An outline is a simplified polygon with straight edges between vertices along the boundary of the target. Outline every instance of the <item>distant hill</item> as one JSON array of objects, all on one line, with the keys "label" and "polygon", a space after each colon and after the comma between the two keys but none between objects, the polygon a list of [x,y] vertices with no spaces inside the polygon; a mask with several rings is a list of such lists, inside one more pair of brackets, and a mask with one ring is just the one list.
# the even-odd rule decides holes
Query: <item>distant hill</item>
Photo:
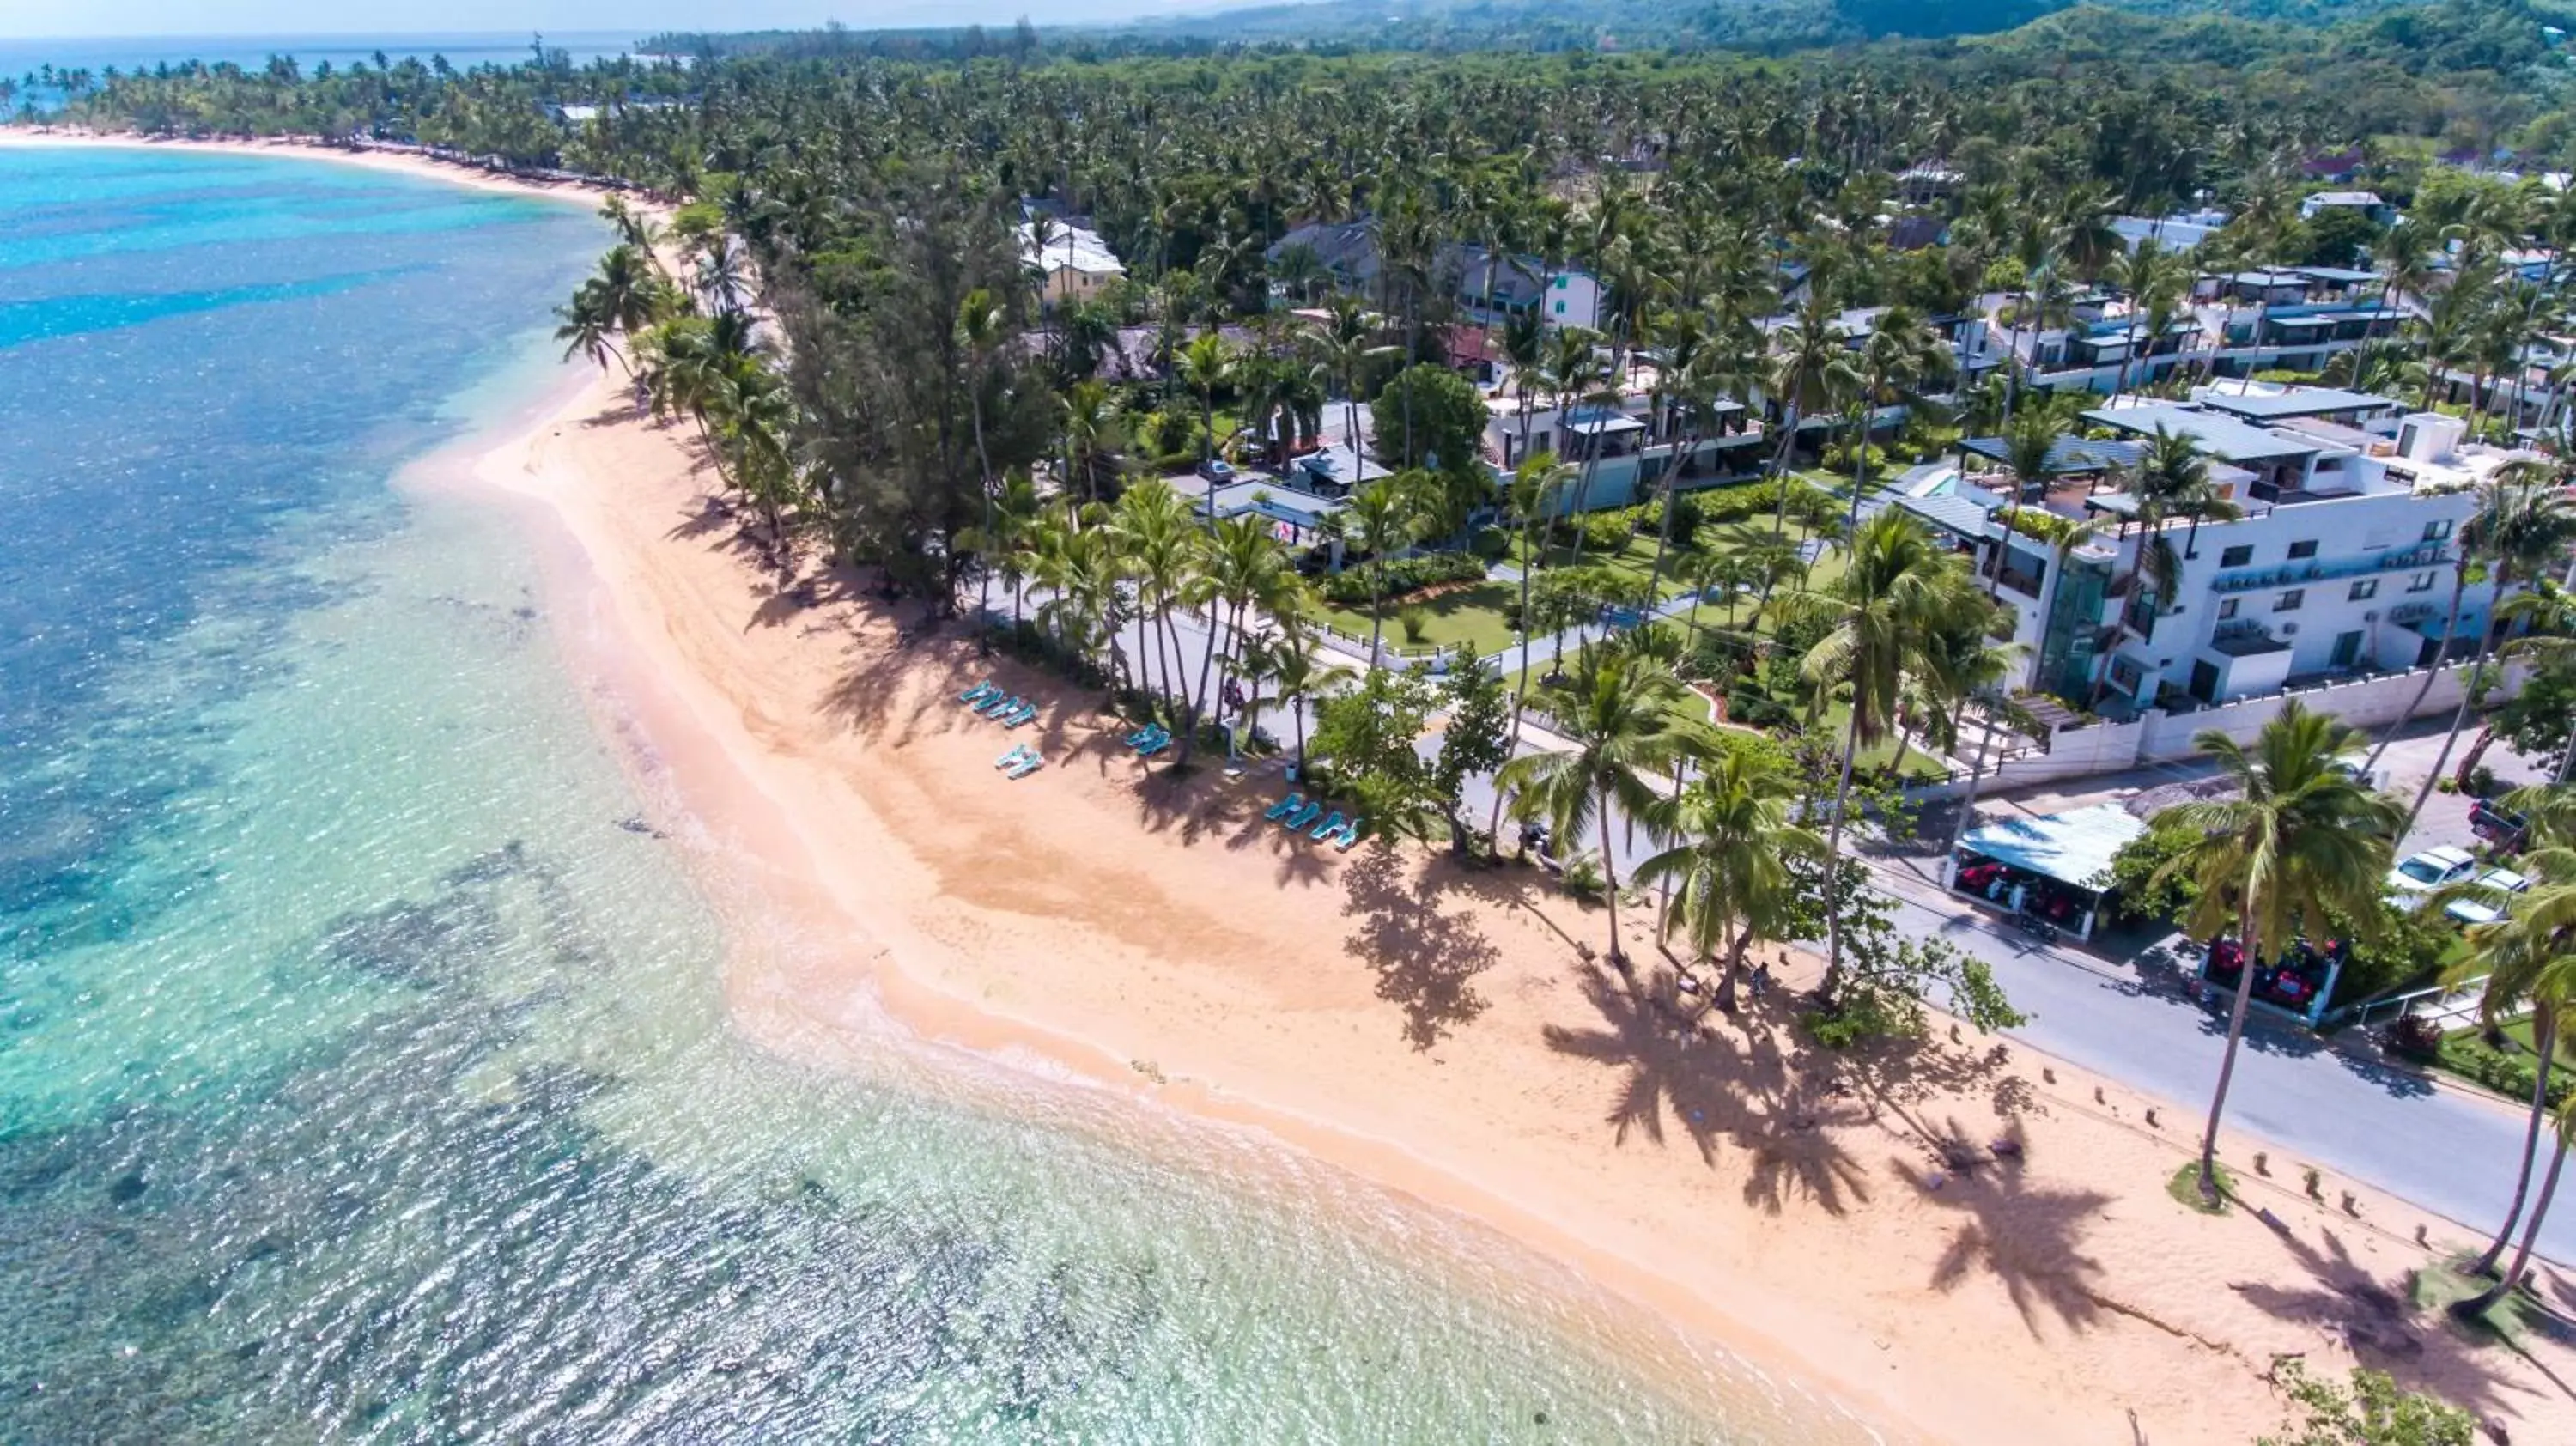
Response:
[{"label": "distant hill", "polygon": [[[1354,50],[1523,51],[1722,49],[1771,54],[1883,40],[1923,40],[2010,35],[2025,46],[2070,41],[2090,48],[2110,41],[2179,36],[2200,47],[2223,47],[2240,23],[2264,26],[2277,35],[2301,28],[2352,27],[2396,10],[2426,8],[2423,0],[1792,0],[1325,0],[1240,4],[1209,0],[1200,13],[1054,26],[815,30],[656,36],[638,48],[659,53],[871,54],[928,58],[1030,53],[1042,48],[1100,52],[1210,48],[1244,44],[1293,44]],[[2537,31],[2526,0],[2454,0],[2429,8],[2474,12],[2483,24],[2501,12],[2526,17],[2520,29]]]}]

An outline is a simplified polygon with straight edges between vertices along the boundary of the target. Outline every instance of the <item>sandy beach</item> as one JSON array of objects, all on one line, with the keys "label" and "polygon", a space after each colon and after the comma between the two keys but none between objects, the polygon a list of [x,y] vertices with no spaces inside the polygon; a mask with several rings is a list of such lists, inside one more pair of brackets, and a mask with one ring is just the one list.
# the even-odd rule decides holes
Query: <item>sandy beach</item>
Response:
[{"label": "sandy beach", "polygon": [[544,184],[414,152],[385,149],[355,149],[310,138],[283,137],[259,140],[206,140],[91,131],[83,128],[0,125],[0,146],[97,148],[288,156],[434,180],[485,191],[595,202],[613,193],[606,188],[574,182]]},{"label": "sandy beach", "polygon": [[[1681,1329],[1812,1385],[1898,1435],[1957,1442],[2246,1443],[2282,1419],[2268,1373],[2282,1356],[2335,1376],[2356,1359],[2467,1405],[2521,1441],[2576,1440],[2576,1361],[2562,1347],[2479,1348],[2405,1303],[2410,1273],[2477,1234],[2329,1175],[2309,1197],[2300,1162],[2249,1138],[2226,1142],[2247,1193],[2279,1220],[2193,1215],[2163,1193],[2196,1141],[2199,1102],[2151,1100],[2015,1045],[1941,1035],[1906,1061],[1834,1058],[1801,1043],[1782,989],[1736,1018],[1681,1025],[1651,941],[1635,986],[1581,959],[1573,942],[1601,943],[1602,921],[1529,871],[1465,872],[1419,849],[1322,850],[1263,824],[1275,776],[1169,778],[1123,753],[1098,697],[976,651],[956,627],[908,648],[857,579],[814,562],[786,578],[757,565],[678,429],[636,416],[613,373],[574,384],[474,463],[473,474],[526,512],[552,578],[549,610],[582,671],[606,686],[596,713],[648,797],[664,798],[735,938],[725,987],[741,1029],[779,1051],[829,1064],[889,1015],[928,1041],[1081,1076],[1154,1107],[1258,1129],[1354,1174],[1512,1237]],[[1047,706],[1034,727],[1009,735],[956,707],[955,693],[987,675]],[[518,183],[417,157],[284,144],[248,148],[511,189]],[[989,766],[1015,740],[1041,748],[1048,767],[1014,783]],[[68,137],[0,130],[0,143],[64,144]]]},{"label": "sandy beach", "polygon": [[[840,948],[738,949],[727,988],[743,1028],[778,1047],[812,1055],[883,1008],[929,1040],[1046,1061],[1175,1109],[1259,1128],[1376,1182],[1499,1229],[1679,1324],[1822,1387],[1871,1419],[1947,1441],[2245,1442],[2280,1421],[2267,1372],[2283,1356],[2335,1373],[2356,1359],[2441,1391],[2530,1441],[2576,1434],[2566,1358],[2475,1347],[2405,1305],[2408,1273],[2473,1234],[2371,1192],[2328,1177],[2309,1199],[2301,1163],[2239,1138],[2226,1151],[2279,1224],[2185,1212],[2162,1189],[2196,1137],[2196,1104],[2149,1100],[2023,1049],[1969,1036],[1901,1062],[1837,1059],[1802,1046],[1780,992],[1739,1020],[1681,1027],[1660,966],[1633,988],[1576,955],[1602,923],[1527,871],[1466,872],[1417,849],[1318,850],[1261,823],[1275,778],[1163,777],[1122,751],[1097,699],[1002,661],[983,663],[957,630],[903,649],[891,619],[846,574],[763,572],[674,430],[640,419],[605,378],[479,463],[482,479],[542,503],[561,525],[559,614],[568,639],[618,690],[632,764],[678,798],[701,830],[747,942],[780,927]],[[952,701],[987,674],[1048,706],[1027,737],[1050,766],[1018,783],[989,766],[1009,740]],[[2002,1138],[2019,1141],[2020,1157],[1956,1166]]]}]

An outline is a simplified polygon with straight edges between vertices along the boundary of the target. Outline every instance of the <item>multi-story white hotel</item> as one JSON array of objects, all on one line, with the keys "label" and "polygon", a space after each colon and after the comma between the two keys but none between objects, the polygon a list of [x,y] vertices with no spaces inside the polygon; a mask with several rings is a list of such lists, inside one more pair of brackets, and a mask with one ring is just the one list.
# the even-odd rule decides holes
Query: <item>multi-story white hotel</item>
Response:
[{"label": "multi-story white hotel", "polygon": [[[2461,444],[2462,422],[2435,414],[2404,414],[2387,398],[2314,387],[2248,387],[2230,381],[2197,391],[2190,403],[2129,401],[2083,413],[2086,422],[2118,439],[2061,443],[2051,477],[2019,487],[2018,508],[2094,523],[2099,535],[2065,554],[2010,527],[2017,487],[1992,441],[1966,443],[1960,470],[1918,477],[1900,503],[1970,548],[2018,615],[2016,638],[2030,648],[2030,686],[2115,719],[2151,708],[2178,711],[2429,664],[2467,651],[2492,623],[2493,586],[2471,582],[2455,627],[2446,628],[2459,528],[2474,512],[2476,486],[2522,453]],[[2235,521],[2168,521],[2152,533],[2134,523],[2137,508],[2118,480],[2158,430],[2191,436],[2209,460],[2213,480],[2241,514]],[[2140,558],[2159,540],[2173,552],[2178,578],[2165,596],[2148,582]]]}]

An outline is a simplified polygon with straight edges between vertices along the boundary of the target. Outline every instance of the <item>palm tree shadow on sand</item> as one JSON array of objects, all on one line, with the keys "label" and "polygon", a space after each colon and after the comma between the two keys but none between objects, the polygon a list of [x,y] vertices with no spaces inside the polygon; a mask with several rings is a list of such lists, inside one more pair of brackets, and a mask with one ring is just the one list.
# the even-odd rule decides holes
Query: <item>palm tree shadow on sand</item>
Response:
[{"label": "palm tree shadow on sand", "polygon": [[1712,1029],[1676,991],[1673,973],[1658,968],[1633,979],[1585,966],[1577,987],[1602,1020],[1591,1027],[1545,1026],[1544,1039],[1558,1053],[1596,1062],[1620,1072],[1606,1119],[1616,1144],[1624,1145],[1633,1132],[1660,1146],[1669,1122],[1677,1125],[1707,1165],[1716,1165],[1722,1143],[1731,1143],[1751,1156],[1744,1194],[1746,1203],[1776,1215],[1800,1198],[1838,1216],[1869,1200],[1867,1172],[1838,1142],[1829,1126],[1861,1122],[1860,1105],[1847,1094],[1837,1094],[1827,1072],[1801,1071],[1776,1046],[1783,1002],[1750,1004],[1745,1034]]},{"label": "palm tree shadow on sand", "polygon": [[1405,1013],[1404,1035],[1416,1050],[1427,1050],[1484,1012],[1489,1003],[1472,981],[1499,961],[1499,953],[1470,910],[1443,911],[1439,889],[1397,849],[1371,845],[1343,870],[1348,895],[1343,912],[1357,921],[1346,947],[1378,973],[1377,997],[1400,1006]]},{"label": "palm tree shadow on sand", "polygon": [[[2440,1310],[2416,1305],[2406,1279],[2386,1280],[2354,1256],[2335,1229],[2322,1230],[2315,1245],[2290,1228],[2275,1228],[2271,1233],[2308,1278],[2303,1284],[2284,1285],[2269,1281],[2229,1281],[2226,1288],[2270,1316],[2341,1339],[2362,1363],[2387,1372],[2411,1389],[2428,1389],[2489,1419],[2517,1405],[2514,1397],[2531,1393],[2507,1381],[2490,1354],[2511,1351],[2556,1383],[2561,1394],[2576,1400],[2576,1389],[2558,1379],[2536,1355],[2508,1341],[2473,1340],[2451,1325]],[[2248,1207],[2228,1217],[2255,1227],[2258,1219]],[[2448,1263],[2435,1259],[2420,1268],[2431,1271],[2448,1270]]]}]

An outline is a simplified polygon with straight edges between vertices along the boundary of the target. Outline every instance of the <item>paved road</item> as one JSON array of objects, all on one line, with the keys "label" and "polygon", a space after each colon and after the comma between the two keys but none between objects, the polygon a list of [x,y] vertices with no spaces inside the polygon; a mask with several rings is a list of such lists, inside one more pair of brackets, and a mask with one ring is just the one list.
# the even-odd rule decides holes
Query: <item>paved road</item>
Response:
[{"label": "paved road", "polygon": [[[2230,1124],[2278,1145],[2284,1178],[2299,1163],[2313,1163],[2332,1177],[2354,1178],[2474,1229],[2485,1228],[2509,1198],[2523,1116],[2489,1099],[2433,1085],[2418,1075],[2329,1047],[2302,1032],[2256,1020],[2249,1028],[2231,1093]],[[1875,860],[1879,885],[1897,903],[1899,927],[1911,936],[1943,938],[1987,963],[2013,1002],[2033,1019],[2009,1036],[2171,1104],[2167,1124],[2180,1140],[2193,1137],[2224,1046],[2224,1019],[2188,998],[2183,972],[2158,950],[2121,962],[2067,945],[2046,947],[1941,889],[1927,877],[1929,860]],[[2556,1211],[2544,1229],[2539,1251],[2557,1262],[2576,1263],[2576,1211]],[[2465,828],[2465,804],[2440,798],[2409,845],[2420,848]],[[1611,847],[1623,879],[1655,845],[1641,833],[1614,826]],[[1174,617],[1194,688],[1208,627],[1197,617]],[[2421,777],[2430,755],[2421,728],[2393,756],[2403,786]],[[1465,788],[1468,817],[1485,818],[1493,800],[1490,777],[1477,777]],[[1274,706],[1263,709],[1266,730],[1291,737],[1291,720]],[[1135,658],[1146,639],[1133,624],[1122,643]],[[2407,751],[2427,751],[2425,763],[2404,767]],[[1356,673],[1362,662],[1354,656],[1338,660]]]},{"label": "paved road", "polygon": [[[2328,1047],[2311,1034],[2251,1020],[2229,1097],[2230,1126],[2275,1142],[2284,1156],[2379,1188],[2475,1229],[2490,1228],[2510,1196],[2524,1117],[2488,1099],[2436,1086],[2415,1073]],[[2014,1005],[2034,1018],[2011,1036],[2179,1107],[2167,1113],[2167,1127],[2184,1140],[2195,1138],[2224,1044],[2225,1018],[2186,997],[2183,972],[2158,950],[2130,962],[2114,962],[2077,949],[2044,947],[1979,910],[1964,908],[1899,866],[1878,870],[1899,907],[1898,926],[1910,936],[1943,938],[1989,964]],[[2576,1213],[2552,1212],[2539,1251],[2557,1262],[2576,1262]]]}]

